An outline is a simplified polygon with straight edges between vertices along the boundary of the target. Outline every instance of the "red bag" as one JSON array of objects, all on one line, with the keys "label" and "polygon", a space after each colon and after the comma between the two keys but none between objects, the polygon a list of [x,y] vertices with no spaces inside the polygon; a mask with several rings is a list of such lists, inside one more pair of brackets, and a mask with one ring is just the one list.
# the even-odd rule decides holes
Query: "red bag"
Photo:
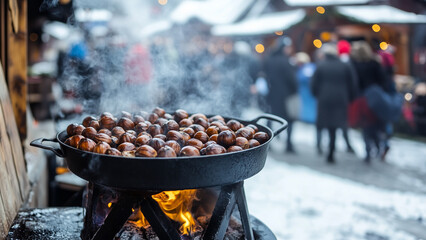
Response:
[{"label": "red bag", "polygon": [[377,117],[375,115],[368,106],[366,98],[363,96],[356,99],[352,102],[350,104],[348,108],[348,123],[350,127],[355,128],[360,127],[364,127],[372,124],[376,122],[377,121]]}]

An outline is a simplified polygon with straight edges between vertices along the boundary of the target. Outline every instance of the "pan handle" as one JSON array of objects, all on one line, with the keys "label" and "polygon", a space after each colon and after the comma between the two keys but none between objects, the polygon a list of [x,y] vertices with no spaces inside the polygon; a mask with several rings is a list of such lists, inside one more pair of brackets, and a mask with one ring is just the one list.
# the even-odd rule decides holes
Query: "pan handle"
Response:
[{"label": "pan handle", "polygon": [[51,151],[59,157],[64,157],[64,155],[61,149],[59,148],[51,147],[53,146],[43,145],[44,140],[45,141],[53,142],[57,142],[59,141],[55,138],[49,139],[43,138],[39,138],[34,140],[29,144],[32,146],[40,148],[49,150]]},{"label": "pan handle", "polygon": [[274,133],[274,137],[276,136],[288,127],[288,122],[284,119],[280,117],[270,114],[264,114],[260,116],[259,116],[251,121],[252,123],[256,123],[261,119],[265,119],[277,122],[279,122],[281,125],[278,129],[273,132]]}]

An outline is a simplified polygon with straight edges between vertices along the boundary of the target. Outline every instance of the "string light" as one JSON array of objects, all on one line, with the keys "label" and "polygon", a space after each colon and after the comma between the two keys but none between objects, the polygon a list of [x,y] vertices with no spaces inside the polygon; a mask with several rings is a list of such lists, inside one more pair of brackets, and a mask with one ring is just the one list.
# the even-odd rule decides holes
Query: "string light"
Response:
[{"label": "string light", "polygon": [[321,48],[322,46],[322,41],[318,39],[315,39],[313,42],[314,46],[317,48]]},{"label": "string light", "polygon": [[323,41],[328,42],[326,41],[330,41],[331,37],[331,36],[330,32],[323,32],[320,34],[320,37]]},{"label": "string light", "polygon": [[168,0],[158,0],[158,3],[161,5],[166,5],[168,2]]},{"label": "string light", "polygon": [[381,42],[380,45],[379,45],[382,50],[386,50],[388,48],[388,44],[385,42]]},{"label": "string light", "polygon": [[324,14],[325,12],[325,8],[321,6],[318,6],[316,9],[316,11],[320,14]]},{"label": "string light", "polygon": [[411,93],[406,93],[404,96],[405,100],[407,101],[411,101],[413,96],[412,95]]},{"label": "string light", "polygon": [[283,31],[276,31],[275,34],[279,36],[282,36],[283,35]]},{"label": "string light", "polygon": [[263,53],[265,49],[264,45],[260,44],[257,44],[255,47],[256,52],[261,53]]},{"label": "string light", "polygon": [[376,24],[373,24],[372,26],[372,30],[375,32],[379,32],[381,29],[380,25]]}]

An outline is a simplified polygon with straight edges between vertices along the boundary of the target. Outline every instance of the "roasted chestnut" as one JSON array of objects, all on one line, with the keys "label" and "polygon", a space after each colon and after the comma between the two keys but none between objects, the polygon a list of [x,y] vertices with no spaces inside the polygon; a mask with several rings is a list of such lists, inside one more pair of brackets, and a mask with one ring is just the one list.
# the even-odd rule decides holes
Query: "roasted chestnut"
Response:
[{"label": "roasted chestnut", "polygon": [[146,132],[142,132],[138,134],[137,137],[144,135],[148,135],[151,139],[153,137],[148,133]]},{"label": "roasted chestnut", "polygon": [[197,119],[202,118],[207,121],[208,121],[208,119],[205,115],[201,113],[196,113],[198,114],[194,114],[189,118],[193,119],[194,123]]},{"label": "roasted chestnut", "polygon": [[148,127],[147,132],[152,136],[154,136],[158,134],[162,134],[163,132],[161,126],[157,124],[152,124],[152,125]]},{"label": "roasted chestnut", "polygon": [[181,120],[186,119],[190,116],[189,115],[185,110],[179,109],[175,111],[174,115],[174,119],[176,122],[180,122]]},{"label": "roasted chestnut", "polygon": [[168,121],[168,120],[164,118],[158,118],[155,122],[155,124],[157,124],[161,126],[162,128]]},{"label": "roasted chestnut", "polygon": [[206,143],[209,139],[209,138],[208,134],[202,131],[199,131],[195,133],[193,137],[196,139],[200,140],[202,143]]},{"label": "roasted chestnut", "polygon": [[177,155],[180,153],[181,147],[178,142],[173,140],[170,140],[166,142],[166,145],[170,147],[174,150]]},{"label": "roasted chestnut", "polygon": [[70,142],[71,137],[70,137],[66,139],[64,143],[64,144],[69,145],[71,145]]},{"label": "roasted chestnut", "polygon": [[206,120],[202,118],[198,118],[198,119],[194,121],[194,124],[197,124],[203,126],[206,130],[209,126],[209,122]]},{"label": "roasted chestnut", "polygon": [[152,138],[149,134],[147,135],[142,135],[136,138],[135,143],[136,146],[148,145],[150,141]]},{"label": "roasted chestnut", "polygon": [[203,131],[204,133],[205,129],[203,126],[202,126],[198,124],[193,124],[188,127],[191,128],[196,132],[201,131]]},{"label": "roasted chestnut", "polygon": [[186,133],[191,137],[193,137],[196,131],[193,129],[188,127],[182,130],[182,131]]},{"label": "roasted chestnut", "polygon": [[206,134],[207,132],[208,136],[211,136],[215,134],[219,134],[218,133],[219,128],[216,126],[210,126],[210,127],[206,129]]},{"label": "roasted chestnut", "polygon": [[171,130],[173,130],[178,131],[180,127],[178,123],[177,122],[173,120],[170,120],[168,121],[162,126],[164,134],[165,133],[166,133]]},{"label": "roasted chestnut", "polygon": [[234,152],[241,151],[244,149],[239,146],[234,145],[234,146],[229,147],[227,150],[227,152]]},{"label": "roasted chestnut", "polygon": [[252,124],[248,124],[250,125],[245,126],[251,128],[256,132],[258,132],[258,127]]},{"label": "roasted chestnut", "polygon": [[84,118],[82,122],[82,124],[84,127],[88,127],[90,126],[90,122],[94,120],[98,120],[96,118],[92,116],[87,116],[89,117]]},{"label": "roasted chestnut", "polygon": [[156,113],[151,113],[150,115],[149,113],[148,120],[148,121],[152,123],[152,124],[156,122],[159,117]]},{"label": "roasted chestnut", "polygon": [[124,151],[122,152],[122,156],[127,157],[135,157],[136,155],[135,154],[135,150],[130,150],[132,151]]},{"label": "roasted chestnut", "polygon": [[263,132],[258,132],[253,135],[253,139],[257,140],[260,144],[262,144],[269,140],[269,137],[267,133]]},{"label": "roasted chestnut", "polygon": [[82,133],[83,136],[87,138],[93,139],[94,137],[97,133],[96,129],[95,129],[92,127],[88,127],[84,129]]},{"label": "roasted chestnut", "polygon": [[107,149],[105,153],[108,155],[121,156],[122,154],[120,151],[115,148],[109,148],[111,149]]},{"label": "roasted chestnut", "polygon": [[132,130],[128,130],[125,132],[135,136],[136,138],[137,134],[136,131]]},{"label": "roasted chestnut", "polygon": [[225,130],[225,131],[220,132],[217,138],[217,143],[225,147],[231,147],[229,146],[235,145],[236,140],[236,136],[235,133],[229,130]]},{"label": "roasted chestnut", "polygon": [[95,128],[93,129],[99,130],[100,129],[100,125],[99,121],[95,120],[92,120],[89,124],[89,126]]},{"label": "roasted chestnut", "polygon": [[164,119],[165,118],[168,120],[172,120],[173,118],[173,116],[171,114],[167,113],[165,113],[164,115]]},{"label": "roasted chestnut", "polygon": [[168,140],[167,139],[166,135],[162,134],[158,134],[153,137],[154,138],[158,138],[164,141]]},{"label": "roasted chestnut", "polygon": [[122,152],[125,151],[130,151],[135,149],[136,148],[135,145],[129,142],[123,142],[125,143],[121,143],[117,148],[118,150]]},{"label": "roasted chestnut", "polygon": [[73,135],[82,135],[83,130],[84,132],[85,127],[82,125],[78,125],[74,128],[73,133]]},{"label": "roasted chestnut", "polygon": [[214,116],[210,118],[209,117],[209,122],[220,121],[225,122],[225,120],[222,116],[218,115],[216,115]]},{"label": "roasted chestnut", "polygon": [[249,142],[250,149],[251,148],[261,145],[260,144],[257,140],[253,139],[250,139]]},{"label": "roasted chestnut", "polygon": [[167,138],[167,140],[173,140],[180,144],[181,145],[183,145],[185,142],[183,135],[179,132],[174,130],[172,130],[168,132],[166,136]]},{"label": "roasted chestnut", "polygon": [[126,111],[121,111],[121,117],[126,117],[124,118],[132,119],[132,114]]},{"label": "roasted chestnut", "polygon": [[212,141],[217,142],[217,140],[218,134],[212,134],[214,135],[210,136],[209,141]]},{"label": "roasted chestnut", "polygon": [[100,116],[100,118],[107,116],[113,118],[113,115],[109,112],[103,112]]},{"label": "roasted chestnut", "polygon": [[164,117],[165,113],[166,113],[164,109],[157,107],[155,109],[154,107],[153,113],[155,113],[160,117]]},{"label": "roasted chestnut", "polygon": [[111,148],[110,145],[104,142],[100,142],[96,144],[93,150],[94,153],[103,154],[105,154],[107,150]]},{"label": "roasted chestnut", "polygon": [[127,142],[134,143],[134,142],[136,138],[135,136],[129,133],[126,133],[122,134],[119,138],[118,144],[123,144],[121,143]]},{"label": "roasted chestnut", "polygon": [[111,131],[112,135],[116,137],[119,137],[126,132],[121,126],[118,126],[114,127]]},{"label": "roasted chestnut", "polygon": [[114,147],[118,146],[119,144],[119,139],[117,137],[113,136],[111,138],[112,141],[111,146]]},{"label": "roasted chestnut", "polygon": [[200,153],[200,155],[206,155],[206,148],[205,147],[203,148],[199,151]]},{"label": "roasted chestnut", "polygon": [[117,124],[117,125],[121,127],[125,130],[127,131],[128,130],[133,130],[134,126],[135,128],[134,122],[130,119],[126,117],[121,117],[123,118],[120,118]]},{"label": "roasted chestnut", "polygon": [[67,139],[71,140],[69,142],[70,147],[71,146],[77,148],[79,141],[85,137],[81,135],[75,135]]},{"label": "roasted chestnut", "polygon": [[206,155],[214,155],[224,153],[226,153],[226,149],[222,146],[218,144],[210,144],[210,145],[206,147]]},{"label": "roasted chestnut", "polygon": [[180,152],[180,156],[200,156],[200,153],[198,149],[192,146],[186,146],[182,148]]},{"label": "roasted chestnut", "polygon": [[219,132],[231,130],[228,126],[224,125],[223,126],[219,126]]},{"label": "roasted chestnut", "polygon": [[155,149],[148,145],[144,145],[137,148],[135,154],[138,157],[156,157],[157,155],[157,151]]},{"label": "roasted chestnut", "polygon": [[141,122],[145,122],[145,120],[142,116],[138,115],[135,115],[133,118],[134,125],[136,125]]},{"label": "roasted chestnut", "polygon": [[184,127],[188,127],[193,124],[193,121],[191,119],[185,118],[187,119],[182,119],[179,123],[179,124],[181,128]]},{"label": "roasted chestnut", "polygon": [[190,135],[185,132],[181,131],[180,132],[182,135],[185,143],[190,139],[191,139]]},{"label": "roasted chestnut", "polygon": [[200,140],[193,138],[191,139],[189,139],[186,143],[187,146],[192,146],[198,149],[199,150],[203,148],[204,147],[203,143]]},{"label": "roasted chestnut", "polygon": [[136,113],[136,115],[140,115],[141,116],[145,119],[148,119],[149,113],[145,111],[140,111]]},{"label": "roasted chestnut", "polygon": [[165,146],[159,149],[158,152],[158,157],[176,157],[177,155],[173,148],[170,147],[166,145]]},{"label": "roasted chestnut", "polygon": [[225,124],[231,129],[231,130],[235,132],[236,131],[241,128],[241,123],[236,120],[232,120],[234,119],[230,120]]},{"label": "roasted chestnut", "polygon": [[139,133],[147,130],[148,129],[148,125],[144,122],[140,122],[134,126],[136,127],[134,128],[137,133]]},{"label": "roasted chestnut", "polygon": [[235,145],[241,147],[243,149],[248,149],[250,147],[249,142],[246,138],[242,137],[238,137],[237,136]]},{"label": "roasted chestnut", "polygon": [[116,122],[114,118],[110,116],[103,116],[100,120],[99,122],[101,127],[101,128],[105,128],[110,130],[116,126]]},{"label": "roasted chestnut", "polygon": [[215,126],[219,128],[221,126],[225,126],[226,124],[224,122],[220,121],[214,121],[210,123],[210,126]]},{"label": "roasted chestnut", "polygon": [[89,151],[91,152],[95,146],[96,144],[93,140],[86,138],[84,138],[80,140],[77,146],[78,149],[85,151]]},{"label": "roasted chestnut", "polygon": [[110,130],[106,129],[101,129],[97,132],[99,133],[103,133],[106,134],[111,137],[112,136],[112,132]]},{"label": "roasted chestnut", "polygon": [[217,144],[217,142],[213,141],[209,141],[205,143],[204,146],[204,147],[208,147],[206,146],[213,144]]},{"label": "roasted chestnut", "polygon": [[161,148],[165,146],[165,141],[161,139],[157,138],[152,138],[149,143],[149,147],[150,146],[156,150],[157,151]]},{"label": "roasted chestnut", "polygon": [[112,142],[111,136],[110,138],[107,134],[102,133],[98,133],[97,135],[96,133],[93,140],[97,143],[100,142],[106,142],[107,144],[111,144]]},{"label": "roasted chestnut", "polygon": [[247,139],[249,139],[253,138],[254,132],[254,130],[250,128],[246,127],[242,128],[241,128],[236,131],[236,136],[239,137],[243,137]]}]

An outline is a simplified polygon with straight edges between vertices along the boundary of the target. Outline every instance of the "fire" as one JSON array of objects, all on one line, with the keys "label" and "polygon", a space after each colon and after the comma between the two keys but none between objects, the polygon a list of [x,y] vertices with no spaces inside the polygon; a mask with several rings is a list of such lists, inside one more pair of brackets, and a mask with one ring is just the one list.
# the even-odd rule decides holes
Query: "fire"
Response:
[{"label": "fire", "polygon": [[[187,235],[194,229],[198,226],[198,224],[192,215],[191,211],[192,203],[196,196],[196,190],[183,190],[179,191],[165,191],[158,194],[151,196],[157,202],[164,213],[171,219],[181,224],[180,231],[182,234]],[[139,209],[137,213],[138,219],[136,222],[139,226],[148,226],[149,224],[140,211]]]}]

